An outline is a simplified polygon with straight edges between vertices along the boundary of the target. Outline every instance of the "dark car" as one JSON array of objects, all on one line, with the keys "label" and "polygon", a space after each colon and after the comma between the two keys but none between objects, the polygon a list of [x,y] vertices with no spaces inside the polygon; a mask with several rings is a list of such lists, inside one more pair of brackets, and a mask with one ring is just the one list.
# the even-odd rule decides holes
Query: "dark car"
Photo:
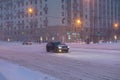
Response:
[{"label": "dark car", "polygon": [[60,42],[48,42],[46,46],[46,51],[48,52],[52,51],[53,52],[60,52],[58,53],[64,52],[68,53],[69,51],[69,46],[65,45],[67,44],[63,44]]},{"label": "dark car", "polygon": [[26,45],[32,45],[32,42],[30,41],[25,41],[21,44]]}]

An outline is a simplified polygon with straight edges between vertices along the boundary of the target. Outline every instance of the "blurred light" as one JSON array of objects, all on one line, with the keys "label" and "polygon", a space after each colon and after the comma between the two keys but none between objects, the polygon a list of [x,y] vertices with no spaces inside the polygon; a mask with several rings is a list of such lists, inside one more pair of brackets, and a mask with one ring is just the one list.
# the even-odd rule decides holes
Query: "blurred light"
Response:
[{"label": "blurred light", "polygon": [[57,48],[61,49],[63,47],[60,46]]},{"label": "blurred light", "polygon": [[52,37],[52,40],[55,40],[55,37]]},{"label": "blurred light", "polygon": [[10,39],[9,37],[7,41],[8,41],[9,43]]},{"label": "blurred light", "polygon": [[28,13],[33,13],[33,8],[28,8]]},{"label": "blurred light", "polygon": [[119,24],[117,23],[116,24],[115,22],[114,27],[116,30],[119,26]]},{"label": "blurred light", "polygon": [[46,42],[48,39],[48,37],[46,37]]},{"label": "blurred light", "polygon": [[79,19],[77,19],[76,22],[76,24],[82,24],[81,20]]},{"label": "blurred light", "polygon": [[114,35],[114,39],[117,40],[117,35]]},{"label": "blurred light", "polygon": [[62,52],[62,50],[59,50],[59,52]]},{"label": "blurred light", "polygon": [[41,43],[43,40],[43,38],[41,36],[40,39]]},{"label": "blurred light", "polygon": [[68,35],[68,39],[71,40],[71,35]]},{"label": "blurred light", "polygon": [[69,45],[68,48],[70,48]]}]

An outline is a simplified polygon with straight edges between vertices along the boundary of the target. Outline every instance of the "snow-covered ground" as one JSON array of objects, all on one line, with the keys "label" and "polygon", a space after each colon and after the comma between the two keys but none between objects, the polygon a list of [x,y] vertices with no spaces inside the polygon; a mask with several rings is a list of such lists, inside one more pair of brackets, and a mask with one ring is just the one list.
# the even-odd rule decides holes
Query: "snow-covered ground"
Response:
[{"label": "snow-covered ground", "polygon": [[[46,74],[38,72],[38,71],[31,70],[21,66],[17,64],[14,64],[9,61],[10,62],[6,61],[3,61],[1,58],[0,61],[0,80],[60,80],[56,78]],[[28,51],[30,46],[26,46],[27,47],[29,47],[23,50],[24,47],[23,45],[20,44],[22,43],[14,42],[15,43],[7,42],[0,42],[0,45],[3,45],[1,46],[0,47],[0,49],[6,49],[6,47],[10,47],[8,48],[12,50],[22,51],[25,52],[23,51]],[[16,46],[20,46],[23,47],[23,48],[19,49],[21,48]],[[36,46],[36,44],[34,47],[34,51]]]},{"label": "snow-covered ground", "polygon": [[120,80],[120,42],[116,43],[107,43],[93,44],[89,44],[71,43],[67,43],[70,47],[70,52],[67,54],[61,54],[47,53],[45,50],[45,44],[39,44],[27,45],[23,45],[19,42],[0,42],[0,80]]},{"label": "snow-covered ground", "polygon": [[7,61],[0,60],[0,80],[59,80],[46,74],[41,73],[36,71],[33,71],[24,67],[14,64],[11,63]]}]

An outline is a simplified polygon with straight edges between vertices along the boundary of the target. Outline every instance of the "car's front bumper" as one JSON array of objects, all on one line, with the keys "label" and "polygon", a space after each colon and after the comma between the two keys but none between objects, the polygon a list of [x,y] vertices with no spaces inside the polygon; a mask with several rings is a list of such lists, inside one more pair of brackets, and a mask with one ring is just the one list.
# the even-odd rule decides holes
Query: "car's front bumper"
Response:
[{"label": "car's front bumper", "polygon": [[64,52],[68,52],[69,51],[68,47],[67,49],[64,49],[60,48],[62,49],[57,49],[57,52],[61,53]]}]

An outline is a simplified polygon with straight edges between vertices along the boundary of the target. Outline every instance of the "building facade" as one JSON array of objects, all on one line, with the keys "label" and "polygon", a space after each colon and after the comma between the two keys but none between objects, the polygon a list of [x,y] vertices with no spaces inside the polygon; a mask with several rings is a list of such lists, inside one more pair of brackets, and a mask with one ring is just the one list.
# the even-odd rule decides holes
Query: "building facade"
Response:
[{"label": "building facade", "polygon": [[[79,33],[78,34],[83,41],[85,41],[85,39],[90,38],[91,41],[97,42],[99,40],[103,40],[107,41],[114,40],[114,36],[116,35],[118,40],[119,38],[120,40],[119,32],[120,26],[118,25],[118,28],[115,32],[114,27],[115,27],[114,24],[118,24],[120,23],[120,14],[119,10],[120,6],[118,5],[120,5],[120,1],[118,0],[67,0],[66,3],[68,7],[67,8],[67,23],[69,27],[70,25],[72,30],[76,27],[75,25],[75,23],[76,25],[75,20],[79,18],[81,20],[82,24],[77,27],[77,30],[79,30]],[[71,35],[72,36],[75,36],[73,35],[72,34],[73,34],[73,30],[71,33]]]},{"label": "building facade", "polygon": [[90,27],[91,25],[90,31],[91,35],[90,36],[92,39],[93,40],[97,41],[103,39],[103,40],[108,41],[114,40],[114,36],[117,35],[117,38],[119,38],[119,35],[118,34],[115,34],[114,29],[115,26],[113,25],[117,23],[118,24],[120,23],[120,19],[119,18],[120,14],[118,13],[119,9],[119,8],[118,4],[119,6],[118,0],[93,0],[93,1],[90,6],[91,7],[90,16]]},{"label": "building facade", "polygon": [[[89,38],[91,41],[96,42],[99,40],[103,40],[108,41],[116,39],[120,39],[120,12],[119,7],[120,9],[120,1],[118,0],[0,0],[0,38],[1,40],[22,41],[27,40],[38,41],[57,40],[58,40],[60,36],[60,40],[67,41],[84,41]],[[115,28],[115,24],[119,25],[117,26],[119,27]],[[55,31],[53,31],[54,29],[55,27]]]},{"label": "building facade", "polygon": [[[2,40],[19,41],[29,40],[36,41],[40,41],[38,40],[44,41],[48,39],[47,37],[50,35],[50,36],[53,35],[48,33],[51,32],[47,29],[49,25],[50,26],[57,26],[57,25],[61,26],[65,26],[65,7],[65,1],[63,0],[30,0],[0,0],[0,39]],[[54,4],[55,3],[57,4]]]},{"label": "building facade", "polygon": [[47,4],[47,0],[1,0],[0,5],[0,27],[2,32],[4,36],[3,35],[2,39],[7,40],[18,40],[33,39],[37,36],[36,33],[37,35],[37,30],[43,28],[45,28],[47,25],[47,13],[48,9]]}]

